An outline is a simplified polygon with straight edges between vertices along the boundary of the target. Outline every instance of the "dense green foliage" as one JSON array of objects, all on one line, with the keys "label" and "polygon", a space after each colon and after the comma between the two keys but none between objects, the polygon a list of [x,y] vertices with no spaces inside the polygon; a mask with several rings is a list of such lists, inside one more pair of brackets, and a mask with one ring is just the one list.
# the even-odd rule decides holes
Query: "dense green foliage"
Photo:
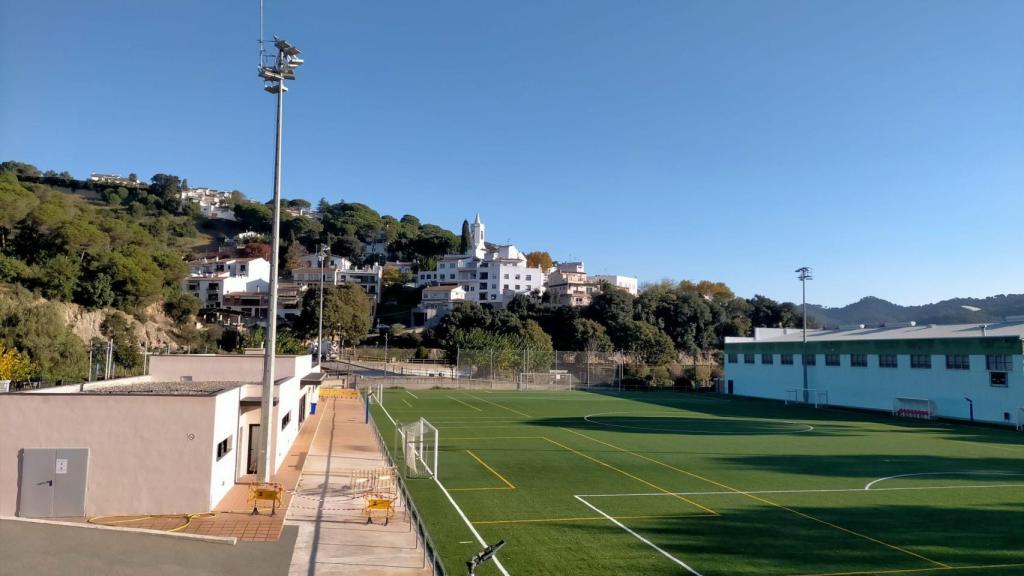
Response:
[{"label": "dense green foliage", "polygon": [[[325,337],[340,342],[344,345],[352,345],[358,343],[368,334],[371,325],[370,302],[367,296],[359,286],[351,285],[325,286],[323,297],[323,332]],[[306,337],[316,338],[319,326],[320,302],[319,290],[310,289],[306,292],[303,299],[301,312],[296,324],[297,330]]]},{"label": "dense green foliage", "polygon": [[68,327],[62,314],[55,304],[39,301],[24,289],[13,287],[0,287],[0,342],[27,355],[31,363],[31,374],[49,380],[78,380],[87,373],[88,353],[83,343]]}]

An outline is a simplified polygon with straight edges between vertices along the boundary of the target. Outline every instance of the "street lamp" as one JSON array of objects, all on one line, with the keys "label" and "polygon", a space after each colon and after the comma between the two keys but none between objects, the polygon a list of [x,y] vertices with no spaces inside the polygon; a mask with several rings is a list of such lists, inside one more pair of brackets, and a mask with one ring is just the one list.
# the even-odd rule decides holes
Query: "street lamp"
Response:
[{"label": "street lamp", "polygon": [[803,368],[803,400],[806,404],[809,400],[808,396],[809,392],[808,388],[807,357],[806,353],[807,335],[806,291],[806,282],[813,279],[810,267],[802,267],[795,270],[802,285],[802,355],[801,353]]},{"label": "street lamp", "polygon": [[265,53],[261,35],[260,44],[260,64],[258,74],[264,81],[264,90],[277,96],[273,206],[271,262],[267,317],[267,329],[264,358],[263,387],[261,401],[261,429],[262,443],[258,467],[261,482],[270,482],[272,467],[272,454],[271,449],[273,422],[272,416],[277,318],[277,299],[280,235],[281,163],[283,111],[283,96],[286,91],[285,80],[295,80],[295,69],[304,62],[296,56],[301,52],[287,41],[274,37],[274,47],[278,50],[276,55]]},{"label": "street lamp", "polygon": [[317,353],[317,365],[319,366],[323,359],[322,344],[323,340],[322,336],[323,328],[323,303],[325,275],[325,262],[329,256],[329,247],[322,244],[319,245],[318,258],[320,262],[320,270],[319,303],[319,317],[318,338],[316,347]]}]

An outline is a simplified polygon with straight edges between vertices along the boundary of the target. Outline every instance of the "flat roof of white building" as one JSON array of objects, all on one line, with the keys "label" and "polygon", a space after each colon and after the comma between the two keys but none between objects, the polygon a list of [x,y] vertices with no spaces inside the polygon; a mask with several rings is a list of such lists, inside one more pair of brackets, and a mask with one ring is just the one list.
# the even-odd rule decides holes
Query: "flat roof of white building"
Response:
[{"label": "flat roof of white building", "polygon": [[[1000,322],[940,325],[933,324],[919,325],[911,323],[899,323],[873,327],[857,327],[826,330],[816,329],[807,331],[807,342],[901,340],[920,339],[941,339],[995,337],[1015,337],[1024,339],[1024,318],[1014,318]],[[726,337],[726,343],[764,342],[802,342],[802,331],[798,328],[756,328],[754,337]]]},{"label": "flat roof of white building", "polygon": [[78,393],[89,395],[162,395],[185,396],[209,396],[247,384],[243,382],[159,382],[97,383],[86,384]]}]

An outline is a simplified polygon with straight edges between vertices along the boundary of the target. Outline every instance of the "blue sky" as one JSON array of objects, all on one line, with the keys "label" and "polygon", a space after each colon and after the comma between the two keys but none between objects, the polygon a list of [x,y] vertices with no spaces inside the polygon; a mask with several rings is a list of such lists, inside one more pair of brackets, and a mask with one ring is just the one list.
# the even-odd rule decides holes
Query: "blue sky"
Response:
[{"label": "blue sky", "polygon": [[[798,265],[816,268],[809,300],[839,306],[869,294],[911,305],[952,297],[1024,292],[1020,251],[1024,243],[1024,1],[650,1],[382,2],[266,0],[267,31],[290,39],[305,52],[306,62],[285,101],[284,196],[362,202],[396,217],[408,212],[454,230],[479,210],[493,242],[511,240],[525,250],[549,250],[556,259],[583,259],[592,272],[723,281],[744,297],[760,293],[782,300],[799,299]],[[0,0],[0,45],[8,55],[0,88],[0,159],[17,159],[82,176],[95,172],[177,173],[196,185],[239,190],[258,200],[271,194],[274,102],[256,76],[256,0],[97,1]]]}]

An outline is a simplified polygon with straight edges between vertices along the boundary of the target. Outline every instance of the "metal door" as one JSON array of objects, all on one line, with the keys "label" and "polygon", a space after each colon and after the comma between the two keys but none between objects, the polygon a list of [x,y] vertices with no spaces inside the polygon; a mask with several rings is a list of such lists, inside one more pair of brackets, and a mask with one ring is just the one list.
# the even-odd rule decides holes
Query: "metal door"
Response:
[{"label": "metal door", "polygon": [[85,503],[89,449],[57,449],[55,454],[54,471],[52,516],[57,517],[79,517],[85,515]]},{"label": "metal door", "polygon": [[56,449],[22,449],[21,454],[21,470],[19,486],[19,503],[17,515],[21,517],[38,518],[45,518],[52,517],[53,489],[53,481]]},{"label": "metal door", "polygon": [[258,470],[258,464],[260,456],[260,448],[262,444],[262,436],[259,432],[260,428],[259,424],[249,424],[248,445],[247,474],[256,474]]}]

